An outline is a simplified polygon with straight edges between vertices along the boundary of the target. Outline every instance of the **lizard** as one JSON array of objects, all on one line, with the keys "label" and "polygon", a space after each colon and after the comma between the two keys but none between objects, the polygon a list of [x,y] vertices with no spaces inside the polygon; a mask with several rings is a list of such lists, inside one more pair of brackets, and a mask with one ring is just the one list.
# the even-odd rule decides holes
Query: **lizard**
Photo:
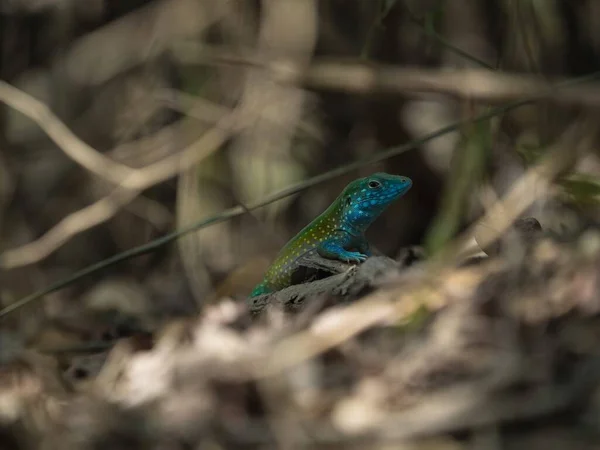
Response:
[{"label": "lizard", "polygon": [[352,263],[363,263],[372,253],[365,235],[366,230],[383,212],[389,205],[402,196],[412,187],[412,180],[408,177],[378,172],[366,177],[357,179],[349,183],[328,208],[300,231],[283,247],[267,270],[262,281],[256,285],[249,297],[254,297],[280,290],[291,285],[292,275],[297,268],[299,259],[311,253],[317,252],[321,257]]}]

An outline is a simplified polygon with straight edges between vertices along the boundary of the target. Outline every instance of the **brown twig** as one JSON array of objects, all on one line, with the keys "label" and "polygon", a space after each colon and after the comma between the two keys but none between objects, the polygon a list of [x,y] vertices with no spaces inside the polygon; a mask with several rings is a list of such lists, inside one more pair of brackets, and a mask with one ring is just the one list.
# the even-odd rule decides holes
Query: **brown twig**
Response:
[{"label": "brown twig", "polygon": [[135,170],[116,188],[108,195],[95,203],[68,216],[37,240],[12,250],[5,251],[0,258],[0,267],[7,269],[18,267],[33,263],[47,256],[76,234],[104,222],[110,218],[124,205],[129,203],[143,190],[174,176],[182,170],[198,162],[214,152],[233,132],[243,126],[238,114],[234,112],[223,119],[197,141],[179,153],[165,158],[144,168]]},{"label": "brown twig", "polygon": [[195,37],[231,12],[236,2],[228,0],[207,0],[200,2],[196,0],[160,0],[148,4],[125,16],[91,33],[85,35],[69,48],[60,62],[62,69],[72,82],[82,85],[100,85],[123,72],[157,57],[162,54],[175,42],[181,39]]},{"label": "brown twig", "polygon": [[351,92],[360,94],[373,93],[401,93],[405,94],[426,93],[438,93],[485,102],[502,102],[532,96],[538,96],[562,103],[573,103],[580,105],[596,106],[600,104],[600,89],[594,86],[574,86],[567,89],[553,90],[552,85],[563,80],[548,80],[535,76],[510,73],[493,72],[486,69],[464,69],[453,71],[420,68],[418,69],[380,65],[374,66],[353,63],[324,61],[312,64],[305,72],[300,72],[284,66],[279,67],[275,65],[270,67],[276,80],[285,83],[292,82],[307,87]]},{"label": "brown twig", "polygon": [[[110,184],[116,184],[134,173],[135,169],[105,156],[87,144],[76,136],[45,104],[26,93],[0,80],[0,100],[37,123],[66,155],[81,166]],[[131,212],[143,218],[147,218],[146,212],[150,207],[152,214],[148,219],[157,226],[169,220],[169,215],[149,199],[140,197],[139,204],[133,203],[127,207]]]},{"label": "brown twig", "polygon": [[22,91],[1,80],[0,81],[0,100],[31,119],[37,123],[68,157],[95,175],[117,184],[132,174],[133,169],[107,158],[73,134],[65,124],[57,118],[55,114],[43,103]]},{"label": "brown twig", "polygon": [[498,103],[526,97],[537,96],[561,103],[595,106],[600,105],[600,89],[594,86],[573,86],[567,89],[554,90],[552,85],[565,80],[542,78],[538,76],[495,71],[473,68],[449,71],[436,69],[400,67],[389,65],[367,64],[353,60],[339,60],[315,59],[310,66],[302,69],[280,62],[268,55],[256,57],[213,51],[202,46],[192,55],[184,48],[179,48],[175,55],[187,63],[211,61],[230,65],[234,59],[237,65],[243,64],[268,71],[275,81],[286,84],[290,83],[304,87],[365,94],[388,93],[410,95],[426,93],[434,93],[443,94],[480,101]]}]

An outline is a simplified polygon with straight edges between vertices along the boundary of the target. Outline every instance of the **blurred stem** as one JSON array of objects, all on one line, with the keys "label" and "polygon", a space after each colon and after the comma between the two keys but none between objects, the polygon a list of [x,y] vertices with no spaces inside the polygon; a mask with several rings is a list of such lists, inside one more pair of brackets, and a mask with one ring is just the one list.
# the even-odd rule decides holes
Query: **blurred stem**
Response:
[{"label": "blurred stem", "polygon": [[[365,42],[361,51],[360,58],[363,59],[369,59],[369,55],[376,35],[385,28],[382,23],[383,21],[391,11],[397,2],[397,0],[377,0],[377,14],[375,19],[369,28]],[[366,0],[370,2],[371,0]]]},{"label": "blurred stem", "polygon": [[485,170],[485,165],[491,144],[491,121],[470,123],[464,127],[462,140],[458,145],[452,170],[442,200],[442,206],[425,239],[425,248],[429,254],[433,254],[440,250],[455,234],[459,229],[470,194],[481,179]]},{"label": "blurred stem", "polygon": [[[528,21],[535,25],[535,18],[532,12],[531,3],[520,0],[513,0],[511,4],[513,12],[516,31],[516,34],[522,43],[528,65],[528,69],[532,72],[539,74],[541,73],[540,65],[534,49],[532,41],[537,38],[534,26],[528,26]],[[525,14],[529,14],[529,17],[525,18]]]},{"label": "blurred stem", "polygon": [[421,19],[414,14],[409,7],[405,5],[406,10],[409,18],[412,22],[419,26],[426,35],[436,41],[448,50],[453,52],[460,56],[485,68],[492,70],[496,70],[495,67],[480,59],[457,47],[441,35],[435,31],[435,27],[434,27],[436,12],[428,13],[425,19]]}]

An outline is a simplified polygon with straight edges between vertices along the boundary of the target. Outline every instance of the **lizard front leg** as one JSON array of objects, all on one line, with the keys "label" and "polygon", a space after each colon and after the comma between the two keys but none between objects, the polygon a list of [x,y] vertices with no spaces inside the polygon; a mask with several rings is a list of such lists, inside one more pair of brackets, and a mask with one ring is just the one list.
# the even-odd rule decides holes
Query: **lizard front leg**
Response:
[{"label": "lizard front leg", "polygon": [[360,252],[352,252],[345,249],[350,246],[352,240],[350,236],[345,233],[341,233],[335,235],[324,241],[317,247],[317,253],[321,256],[328,259],[335,259],[346,262],[362,262],[367,259],[367,255]]},{"label": "lizard front leg", "polygon": [[364,236],[362,236],[356,241],[354,245],[357,251],[367,256],[372,256],[372,252],[370,248],[370,246],[368,242]]}]

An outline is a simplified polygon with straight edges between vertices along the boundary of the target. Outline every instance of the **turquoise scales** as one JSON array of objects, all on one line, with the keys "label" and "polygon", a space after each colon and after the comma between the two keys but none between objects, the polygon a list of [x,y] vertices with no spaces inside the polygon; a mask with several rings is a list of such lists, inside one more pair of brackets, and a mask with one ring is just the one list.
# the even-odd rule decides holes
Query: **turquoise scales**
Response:
[{"label": "turquoise scales", "polygon": [[290,285],[293,272],[297,269],[299,258],[315,251],[323,257],[348,262],[363,262],[371,253],[364,234],[367,229],[391,203],[406,193],[412,187],[412,181],[407,177],[381,173],[376,173],[370,176],[358,179],[350,183],[329,207],[286,244],[268,269],[262,282],[256,286],[250,295],[252,297],[280,290]]}]

